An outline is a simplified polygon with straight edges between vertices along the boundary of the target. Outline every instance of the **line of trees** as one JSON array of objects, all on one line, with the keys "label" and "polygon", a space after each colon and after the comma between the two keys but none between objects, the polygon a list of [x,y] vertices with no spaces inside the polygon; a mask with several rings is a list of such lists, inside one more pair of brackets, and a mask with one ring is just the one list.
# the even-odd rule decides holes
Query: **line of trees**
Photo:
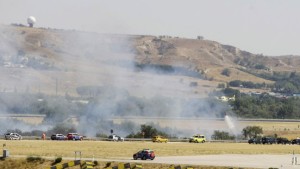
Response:
[{"label": "line of trees", "polygon": [[270,95],[266,93],[256,96],[252,96],[244,94],[238,95],[237,96],[235,101],[230,103],[232,107],[233,111],[238,117],[247,118],[256,118],[279,119],[296,119],[300,118],[300,98],[296,97],[284,98],[278,98]]},{"label": "line of trees", "polygon": [[[300,74],[296,72],[281,72],[263,73],[259,73],[249,70],[251,69],[244,70],[246,69],[240,69],[238,70],[243,71],[254,75],[261,78],[273,81],[275,81],[274,85],[269,85],[264,87],[270,88],[273,92],[283,93],[284,94],[291,95],[295,93],[300,93]],[[247,82],[251,87],[247,87],[249,88],[253,88],[252,87],[257,88],[261,88],[261,84],[257,84],[253,85],[253,84]],[[233,81],[232,83],[232,87],[238,87],[236,86],[238,82],[238,81]]]},{"label": "line of trees", "polygon": [[[49,137],[51,134],[58,133],[68,133],[77,132],[75,126],[68,124],[62,124],[62,123],[55,126],[51,129],[46,131],[39,130],[35,130],[23,132],[23,131],[19,129],[15,129],[7,130],[7,133],[18,133],[22,135],[23,136],[40,136],[44,133],[46,133]],[[159,135],[168,138],[172,137],[175,138],[178,136],[172,136],[166,132],[163,131],[151,125],[146,124],[142,124],[139,131],[135,133],[134,132],[126,136],[126,138],[151,138],[154,136]],[[240,134],[242,139],[254,138],[264,133],[262,127],[258,126],[248,126],[244,128],[243,128]],[[212,136],[211,137],[212,140],[233,140],[237,139],[238,136],[232,134],[226,131],[215,130]],[[107,135],[102,133],[102,134],[97,133],[99,134],[95,135],[98,137],[107,137]]]},{"label": "line of trees", "polygon": [[[142,98],[131,96],[124,90],[121,99],[116,93],[112,92],[108,93],[102,90],[96,98],[90,98],[89,103],[72,102],[74,101],[64,97],[56,97],[37,94],[38,95],[11,93],[0,93],[0,109],[4,110],[8,113],[25,114],[39,114],[46,115],[45,122],[51,123],[53,122],[58,123],[62,122],[70,116],[74,115],[78,116],[85,115],[92,110],[105,110],[108,103],[112,108],[110,114],[118,116],[129,115],[147,115],[151,112],[150,116],[167,116],[172,115],[173,105],[178,104],[174,99],[166,97]],[[229,101],[230,108],[238,117],[245,118],[254,118],[295,119],[300,118],[300,98],[298,97],[278,98],[265,93],[258,95],[250,95],[241,93],[237,90],[226,88],[220,92],[215,92],[210,96],[220,96],[224,95],[231,97],[235,95],[235,101]],[[194,109],[184,109],[187,110],[178,114],[183,117],[188,117],[195,116],[200,117],[205,115],[208,110],[219,110],[217,111],[211,112],[214,117],[222,117],[222,112],[227,111],[228,107],[226,103],[219,102],[212,98],[207,99],[192,99],[184,101],[181,101],[179,106],[186,108],[192,107]],[[118,98],[115,103],[110,102],[116,97]],[[104,96],[106,100],[101,99]],[[113,92],[117,90],[109,90]]]},{"label": "line of trees", "polygon": [[229,84],[229,86],[234,87],[240,87],[249,88],[253,89],[253,88],[257,89],[266,88],[272,88],[273,86],[274,85],[269,85],[265,83],[254,83],[250,81],[246,81],[234,80],[235,81],[231,81],[227,84]]}]

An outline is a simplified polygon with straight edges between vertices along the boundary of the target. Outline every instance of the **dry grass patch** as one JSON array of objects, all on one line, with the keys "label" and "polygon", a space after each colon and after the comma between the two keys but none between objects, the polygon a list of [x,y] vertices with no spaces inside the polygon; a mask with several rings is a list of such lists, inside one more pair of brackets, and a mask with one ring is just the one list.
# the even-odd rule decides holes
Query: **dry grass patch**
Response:
[{"label": "dry grass patch", "polygon": [[[157,157],[162,156],[180,156],[214,154],[285,154],[300,153],[300,146],[294,145],[256,145],[244,143],[206,143],[202,144],[192,143],[163,143],[141,142],[117,142],[95,141],[53,141],[31,140],[24,140],[18,141],[12,140],[0,140],[0,144],[6,144],[6,147],[10,152],[11,157],[4,161],[0,161],[0,168],[6,169],[10,168],[19,169],[28,168],[37,169],[49,167],[56,157],[62,157],[63,161],[60,163],[67,162],[66,159],[74,159],[74,151],[82,151],[82,158],[90,158],[94,157],[98,162],[97,169],[103,168],[110,162],[105,162],[104,159],[116,159],[111,162],[111,166],[116,166],[118,160],[125,159],[132,159],[132,154],[141,149],[146,148],[154,149]],[[12,158],[17,157],[17,155],[41,157],[47,156],[48,158],[42,163],[39,161],[35,161],[29,162],[22,159],[18,159],[15,161],[11,159]],[[168,169],[169,165],[167,164],[143,164],[143,169]],[[192,166],[196,169],[200,168],[205,169],[224,169],[229,167],[198,166]],[[139,163],[136,160],[132,165]]]},{"label": "dry grass patch", "polygon": [[[51,166],[52,161],[48,160],[45,160],[44,163],[33,162],[29,162],[25,159],[7,159],[5,160],[0,160],[0,168],[3,169],[44,169]],[[149,164],[146,163],[142,164],[143,168],[144,169],[168,169],[172,165],[164,164]],[[96,161],[97,165],[93,168],[96,169],[103,169],[110,166],[111,167],[117,166],[119,164],[116,162],[103,162]],[[206,166],[202,166],[188,165],[192,167],[194,168],[192,169],[228,169],[230,168],[228,167],[224,167]],[[77,166],[73,166],[75,167],[69,167],[69,169],[78,169],[81,167]],[[131,163],[131,167],[135,166],[136,163]],[[238,167],[234,167],[229,169],[238,169]],[[187,165],[181,165],[181,167],[186,167]],[[68,162],[69,161],[64,161],[60,164]],[[245,169],[252,169],[250,168],[242,168]]]},{"label": "dry grass patch", "polygon": [[4,160],[0,160],[0,168],[3,169],[42,169],[50,166],[51,161],[29,161],[26,159],[14,159],[8,158]]},{"label": "dry grass patch", "polygon": [[264,135],[273,135],[273,137],[276,133],[278,137],[285,137],[289,139],[294,139],[298,137],[300,137],[300,123],[298,122],[287,122],[281,121],[283,122],[273,121],[250,121],[248,122],[242,122],[241,124],[244,126],[259,126],[263,128],[263,131]]},{"label": "dry grass patch", "polygon": [[153,149],[157,156],[182,156],[212,154],[291,154],[293,151],[300,152],[300,146],[292,145],[250,145],[246,143],[206,143],[202,144],[190,143],[163,143],[141,142],[116,142],[94,141],[50,141],[32,140],[10,141],[1,140],[0,144],[6,144],[6,148],[10,151],[10,155],[36,156],[59,157],[74,157],[74,151],[82,151],[82,158],[90,158],[94,157],[100,159],[131,159],[133,154],[134,153],[141,149],[148,148]]}]

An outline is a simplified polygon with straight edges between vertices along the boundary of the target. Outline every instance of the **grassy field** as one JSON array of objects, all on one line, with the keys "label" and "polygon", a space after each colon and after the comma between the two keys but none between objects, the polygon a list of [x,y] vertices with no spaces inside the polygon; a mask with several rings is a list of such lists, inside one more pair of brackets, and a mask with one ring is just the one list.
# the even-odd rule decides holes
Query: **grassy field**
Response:
[{"label": "grassy field", "polygon": [[[51,165],[51,158],[53,158],[52,162],[56,157],[69,158],[74,158],[75,151],[81,151],[83,158],[94,158],[99,160],[99,164],[98,168],[103,168],[108,163],[102,160],[105,159],[128,159],[132,159],[132,154],[143,148],[149,148],[154,150],[157,157],[162,156],[180,156],[214,154],[292,154],[293,152],[300,155],[300,146],[294,145],[250,145],[246,143],[209,143],[209,142],[202,144],[198,143],[163,143],[141,142],[119,142],[97,141],[54,141],[46,140],[48,141],[36,140],[0,140],[0,144],[6,144],[4,148],[9,150],[11,157],[15,157],[22,156],[23,158],[13,160],[10,158],[4,161],[0,161],[0,168],[7,168],[3,166],[10,166],[16,169],[27,167],[28,168],[44,168]],[[43,162],[28,163],[24,158],[33,156],[44,157],[42,156],[51,157]],[[167,169],[169,165],[165,164],[143,164],[144,169],[152,168],[155,169]],[[225,167],[199,166],[194,166],[194,168],[200,168],[207,169],[205,168],[225,169]]]},{"label": "grassy field", "polygon": [[243,126],[259,126],[263,128],[263,131],[264,135],[272,135],[277,134],[279,138],[280,137],[286,137],[289,139],[294,139],[298,137],[300,137],[300,122],[294,122],[280,121],[282,122],[276,121],[248,121],[250,122],[245,121],[243,123],[242,121]]},{"label": "grassy field", "polygon": [[294,152],[300,154],[300,146],[294,145],[250,145],[246,143],[210,143],[208,142],[203,144],[189,143],[163,143],[141,142],[118,142],[96,141],[48,141],[34,140],[10,141],[1,140],[0,144],[5,144],[11,155],[38,156],[44,156],[55,157],[59,156],[64,157],[74,157],[74,151],[81,151],[84,158],[90,158],[94,157],[103,159],[108,158],[114,158],[127,159],[132,157],[132,154],[141,149],[148,148],[153,149],[157,156],[168,156],[191,155],[216,154],[292,154]]},{"label": "grassy field", "polygon": [[[138,118],[137,123],[143,124],[150,123],[154,121],[163,127],[178,127],[186,131],[190,131],[195,128],[199,129],[200,135],[202,131],[217,130],[224,131],[228,130],[228,126],[224,120],[216,119],[211,119],[195,118],[191,119],[187,118],[178,119],[166,118],[155,119],[151,118]],[[258,126],[262,127],[264,136],[269,136],[267,135],[274,136],[276,133],[278,137],[286,137],[289,139],[294,139],[300,136],[300,121],[290,121],[286,120],[278,121],[266,120],[262,121],[258,120],[249,121],[245,120],[241,120],[239,121],[237,120],[234,122],[237,129],[238,134],[242,134],[242,129],[248,126]],[[115,118],[113,122],[117,124],[121,124],[125,120],[121,118]]]},{"label": "grassy field", "polygon": [[[4,148],[9,150],[11,157],[23,157],[21,158],[9,158],[3,161],[0,160],[0,168],[6,169],[21,169],[25,168],[36,169],[40,169],[51,166],[51,164],[56,157],[64,157],[66,162],[67,158],[74,159],[75,151],[82,151],[82,158],[95,158],[99,163],[97,169],[104,168],[107,164],[106,159],[113,159],[116,161],[119,159],[132,159],[132,154],[143,148],[149,148],[154,150],[157,157],[162,156],[179,156],[217,154],[292,154],[293,152],[300,155],[300,146],[296,145],[250,145],[246,143],[209,143],[199,144],[183,142],[179,143],[174,142],[168,143],[136,142],[128,142],[130,141],[120,142],[94,141],[52,141],[48,140],[44,141],[40,140],[0,140],[0,145],[6,145]],[[299,122],[258,121],[242,121],[238,123],[241,129],[246,126],[262,126],[265,135],[272,135],[276,134],[280,137],[286,137],[290,139],[295,138],[300,136]],[[143,164],[143,169],[168,169],[168,164]],[[30,156],[49,157],[43,162],[27,162],[25,158]],[[192,166],[196,169],[226,169],[226,167],[204,166]],[[224,121],[207,121],[206,123],[212,122],[216,126],[226,128],[226,125]],[[199,120],[188,120],[189,123],[183,122],[185,124],[199,123]],[[79,169],[79,167],[72,167],[75,169]],[[117,163],[113,164],[114,167]]]}]

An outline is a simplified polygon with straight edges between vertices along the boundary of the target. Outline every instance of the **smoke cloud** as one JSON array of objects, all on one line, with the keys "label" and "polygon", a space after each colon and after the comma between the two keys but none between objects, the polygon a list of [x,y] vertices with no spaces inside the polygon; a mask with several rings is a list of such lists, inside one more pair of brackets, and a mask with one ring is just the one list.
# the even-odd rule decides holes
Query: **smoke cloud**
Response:
[{"label": "smoke cloud", "polygon": [[[183,136],[188,137],[194,134],[205,134],[208,138],[216,130],[224,130],[220,122],[212,123],[208,119],[223,118],[222,113],[228,109],[227,104],[220,104],[213,99],[208,99],[195,92],[200,82],[200,75],[195,76],[196,72],[189,72],[179,67],[172,67],[171,71],[165,71],[165,65],[158,66],[142,63],[137,59],[140,54],[135,47],[138,36],[116,35],[111,35],[77,31],[69,31],[54,29],[32,29],[20,27],[3,26],[0,30],[0,49],[1,67],[6,83],[2,83],[1,89],[4,94],[7,87],[11,93],[40,94],[32,100],[28,112],[23,109],[19,113],[26,113],[47,114],[43,129],[49,129],[49,123],[54,125],[67,121],[64,119],[74,116],[78,119],[76,126],[78,132],[87,136],[94,136],[98,133],[108,134],[112,128],[116,133],[124,136],[139,130],[141,124],[150,124],[175,136]],[[1,104],[1,113],[17,113],[7,104]],[[30,109],[37,104],[46,107],[51,111],[43,112],[39,109]],[[35,128],[19,122],[22,131]],[[2,131],[13,126],[1,127]],[[195,87],[190,84],[199,81]],[[174,61],[173,65],[182,65]],[[12,78],[12,71],[16,77]],[[142,69],[139,65],[144,64]],[[51,112],[55,115],[48,115]],[[49,100],[49,96],[54,97]]]}]

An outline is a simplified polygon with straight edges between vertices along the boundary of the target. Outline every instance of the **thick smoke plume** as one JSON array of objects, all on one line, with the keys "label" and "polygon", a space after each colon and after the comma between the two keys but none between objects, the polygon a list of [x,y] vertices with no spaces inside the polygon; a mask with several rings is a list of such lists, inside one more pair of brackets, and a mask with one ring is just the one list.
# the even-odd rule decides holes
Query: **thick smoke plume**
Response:
[{"label": "thick smoke plume", "polygon": [[[143,65],[143,69],[139,66],[138,53],[135,46],[138,36],[114,35],[103,35],[103,34],[74,31],[35,29],[8,27],[0,29],[0,56],[3,70],[8,73],[4,75],[8,83],[2,84],[1,91],[7,86],[16,86],[15,90],[9,89],[15,93],[39,93],[38,104],[42,104],[51,110],[53,115],[46,114],[45,126],[51,124],[64,123],[69,116],[77,117],[76,128],[82,134],[89,136],[94,136],[98,133],[108,134],[112,128],[116,134],[126,135],[138,131],[140,124],[152,124],[172,135],[189,137],[193,134],[206,134],[208,138],[216,130],[222,130],[224,126],[202,120],[204,119],[223,118],[222,114],[227,108],[225,104],[220,104],[213,99],[208,99],[203,96],[195,94],[195,86],[191,86],[191,82],[199,80],[200,76],[186,77],[177,69],[170,76],[170,72],[162,71],[161,66]],[[7,67],[12,71],[17,71],[17,79],[12,79]],[[1,105],[1,113],[15,113],[7,110],[7,105]],[[46,98],[50,96],[56,96],[54,100]],[[7,33],[12,34],[11,39],[7,38]],[[30,129],[22,124],[21,129]],[[35,110],[35,113],[41,113],[41,110]],[[63,96],[65,100],[57,101]],[[6,63],[10,66],[5,67]]]}]

